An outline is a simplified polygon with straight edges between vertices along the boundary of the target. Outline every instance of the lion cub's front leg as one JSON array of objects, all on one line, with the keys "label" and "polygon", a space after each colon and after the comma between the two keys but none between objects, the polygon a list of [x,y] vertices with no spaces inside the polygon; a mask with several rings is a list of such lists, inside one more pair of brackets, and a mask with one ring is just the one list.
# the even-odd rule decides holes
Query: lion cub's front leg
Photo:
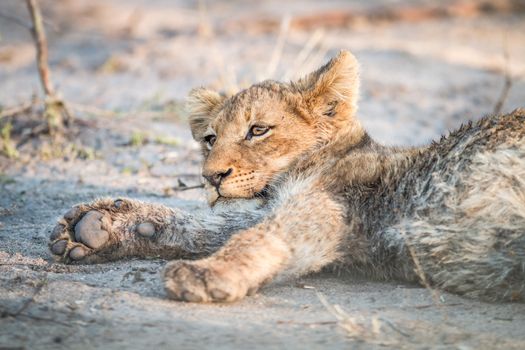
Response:
[{"label": "lion cub's front leg", "polygon": [[328,193],[303,193],[287,199],[272,215],[262,222],[233,236],[224,247],[210,257],[196,261],[174,261],[168,264],[164,272],[165,287],[169,297],[178,300],[194,302],[212,302],[233,301],[255,292],[259,287],[278,275],[286,274],[295,276],[318,270],[322,267],[338,258],[340,253],[339,246],[345,230],[342,207],[330,198]]},{"label": "lion cub's front leg", "polygon": [[264,231],[263,227],[256,227],[233,236],[223,249],[211,257],[196,261],[175,261],[168,264],[164,273],[166,290],[172,299],[194,302],[227,301],[233,301],[255,292],[264,281],[274,276],[276,272],[285,268],[291,256],[290,247],[281,237]]},{"label": "lion cub's front leg", "polygon": [[52,253],[62,262],[96,263],[114,260],[125,257],[159,257],[168,259],[179,258],[194,258],[206,256],[218,250],[230,237],[233,232],[253,225],[265,215],[266,211],[256,202],[247,202],[242,206],[236,206],[232,209],[215,210],[205,209],[190,212],[130,199],[103,199],[75,206],[60,219],[51,234],[49,246]]},{"label": "lion cub's front leg", "polygon": [[68,263],[70,262],[95,263],[117,259],[126,256],[145,256],[156,252],[162,255],[163,251],[154,244],[154,236],[168,229],[172,222],[175,214],[173,210],[166,207],[128,199],[101,199],[91,203],[79,204],[68,211],[58,222],[51,234],[49,246],[51,251],[60,261]]}]

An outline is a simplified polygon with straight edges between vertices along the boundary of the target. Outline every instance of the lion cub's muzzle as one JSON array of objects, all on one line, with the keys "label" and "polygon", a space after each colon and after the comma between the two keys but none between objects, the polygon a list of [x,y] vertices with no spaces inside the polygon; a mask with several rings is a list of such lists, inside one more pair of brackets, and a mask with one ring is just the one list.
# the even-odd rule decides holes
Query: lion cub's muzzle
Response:
[{"label": "lion cub's muzzle", "polygon": [[234,167],[228,167],[228,168],[217,170],[217,168],[213,169],[203,169],[202,175],[205,180],[205,186],[210,193],[209,196],[211,200],[215,200],[219,197],[230,198],[253,198],[257,192],[261,191],[265,184],[260,182],[261,178],[257,174],[255,170],[240,170]]},{"label": "lion cub's muzzle", "polygon": [[213,186],[219,191],[222,181],[232,174],[233,170],[232,168],[227,169],[229,170],[216,172],[207,173],[203,173],[203,177]]}]

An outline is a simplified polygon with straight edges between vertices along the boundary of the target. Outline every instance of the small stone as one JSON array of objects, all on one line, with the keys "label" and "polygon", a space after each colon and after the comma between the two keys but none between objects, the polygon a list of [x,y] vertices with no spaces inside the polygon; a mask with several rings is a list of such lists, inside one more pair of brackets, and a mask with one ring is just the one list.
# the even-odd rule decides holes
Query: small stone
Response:
[{"label": "small stone", "polygon": [[65,240],[61,240],[54,243],[51,248],[51,252],[56,255],[62,255],[64,252],[67,246],[67,241]]},{"label": "small stone", "polygon": [[154,235],[155,233],[155,228],[153,224],[149,222],[144,222],[146,223],[142,223],[137,226],[137,232],[142,236],[146,237],[150,237]]},{"label": "small stone", "polygon": [[70,258],[74,260],[79,260],[85,257],[87,252],[86,251],[83,247],[79,246],[78,246],[74,248],[73,248],[69,254]]}]

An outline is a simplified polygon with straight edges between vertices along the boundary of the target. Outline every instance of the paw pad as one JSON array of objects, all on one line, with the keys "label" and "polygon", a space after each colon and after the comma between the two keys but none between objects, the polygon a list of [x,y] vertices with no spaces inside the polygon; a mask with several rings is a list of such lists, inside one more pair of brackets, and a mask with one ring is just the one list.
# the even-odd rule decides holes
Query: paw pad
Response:
[{"label": "paw pad", "polygon": [[73,248],[69,254],[70,258],[74,260],[79,260],[85,257],[87,253],[87,252],[83,247],[79,246],[78,246],[74,248]]},{"label": "paw pad", "polygon": [[50,239],[53,240],[54,240],[60,237],[60,236],[63,232],[65,227],[63,224],[57,224],[53,230],[50,236]]},{"label": "paw pad", "polygon": [[56,255],[61,255],[65,252],[67,245],[67,241],[65,240],[61,240],[56,242],[51,246],[51,252]]},{"label": "paw pad", "polygon": [[109,239],[109,233],[105,230],[102,229],[103,222],[104,216],[101,212],[95,211],[91,211],[87,213],[82,219],[75,227],[75,238],[78,242],[82,242],[89,247],[95,249],[99,248],[106,243]]},{"label": "paw pad", "polygon": [[152,237],[155,233],[155,228],[153,224],[149,222],[144,222],[146,223],[142,223],[137,226],[137,231],[141,236],[148,237]]},{"label": "paw pad", "polygon": [[204,299],[200,296],[191,292],[187,291],[182,293],[182,300],[189,302],[202,302],[203,300]]},{"label": "paw pad", "polygon": [[75,219],[78,215],[80,210],[78,207],[73,207],[73,208],[68,211],[68,212],[64,214],[64,218],[67,220],[71,220]]},{"label": "paw pad", "polygon": [[218,301],[224,301],[229,298],[229,294],[221,290],[217,289],[214,289],[210,291],[210,294],[213,300]]}]

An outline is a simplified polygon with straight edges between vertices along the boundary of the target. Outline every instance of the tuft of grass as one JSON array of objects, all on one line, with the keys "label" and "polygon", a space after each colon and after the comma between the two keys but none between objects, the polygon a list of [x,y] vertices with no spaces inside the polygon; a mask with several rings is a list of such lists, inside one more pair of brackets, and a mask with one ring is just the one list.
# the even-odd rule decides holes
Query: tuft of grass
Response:
[{"label": "tuft of grass", "polygon": [[16,180],[13,178],[5,174],[1,173],[0,174],[0,185],[6,185],[14,183],[16,183]]},{"label": "tuft of grass", "polygon": [[136,173],[137,172],[136,169],[133,168],[129,166],[127,166],[121,169],[121,174],[124,175],[132,175]]},{"label": "tuft of grass", "polygon": [[103,74],[112,74],[125,72],[128,68],[127,65],[122,58],[119,57],[112,54],[109,58],[98,67],[97,72]]},{"label": "tuft of grass", "polygon": [[181,144],[181,140],[175,137],[165,136],[166,135],[162,135],[160,136],[156,136],[154,140],[155,143],[169,146],[176,147],[180,145]]},{"label": "tuft of grass", "polygon": [[153,143],[157,144],[170,146],[175,147],[179,146],[181,144],[181,140],[175,137],[164,135],[151,136],[151,135],[145,132],[141,131],[134,131],[131,135],[128,145],[134,147],[139,147],[144,145],[148,143]]},{"label": "tuft of grass", "polygon": [[96,152],[92,147],[80,146],[73,144],[71,148],[71,153],[77,158],[85,160],[92,160],[96,159],[98,155],[97,154]]},{"label": "tuft of grass", "polygon": [[7,157],[11,159],[19,158],[18,157],[19,155],[17,150],[11,138],[12,125],[11,122],[7,122],[2,128],[0,131],[0,139],[2,143],[1,153]]},{"label": "tuft of grass", "polygon": [[99,157],[94,149],[90,147],[87,147],[73,143],[51,141],[42,144],[39,150],[40,155],[43,160],[49,160],[53,159],[66,158],[88,160],[93,160]]},{"label": "tuft of grass", "polygon": [[316,291],[317,297],[329,313],[333,315],[336,319],[339,327],[343,329],[348,337],[358,341],[374,345],[391,347],[396,348],[401,348],[406,341],[411,338],[410,334],[406,332],[396,324],[384,318],[373,315],[361,315],[351,316],[338,305],[331,304],[322,293]]},{"label": "tuft of grass", "polygon": [[134,131],[131,136],[130,138],[129,145],[134,147],[138,147],[143,145],[147,143],[148,139],[148,135],[146,133],[139,131]]}]

